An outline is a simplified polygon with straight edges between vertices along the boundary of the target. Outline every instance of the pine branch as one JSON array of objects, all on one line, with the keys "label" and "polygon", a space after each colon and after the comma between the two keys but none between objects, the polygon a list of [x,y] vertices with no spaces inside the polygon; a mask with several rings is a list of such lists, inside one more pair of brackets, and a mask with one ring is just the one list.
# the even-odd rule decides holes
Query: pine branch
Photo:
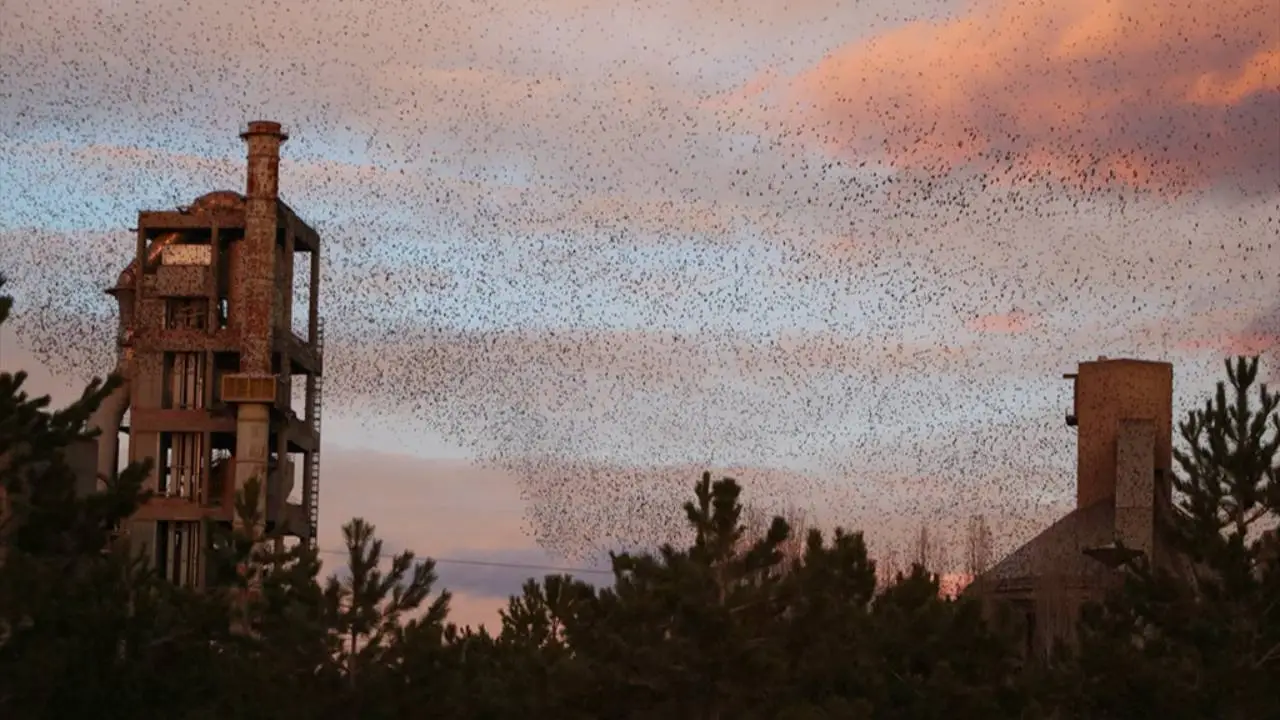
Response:
[{"label": "pine branch", "polygon": [[1274,660],[1280,661],[1280,643],[1276,643],[1254,663],[1253,668],[1256,669],[1260,669],[1265,665]]}]

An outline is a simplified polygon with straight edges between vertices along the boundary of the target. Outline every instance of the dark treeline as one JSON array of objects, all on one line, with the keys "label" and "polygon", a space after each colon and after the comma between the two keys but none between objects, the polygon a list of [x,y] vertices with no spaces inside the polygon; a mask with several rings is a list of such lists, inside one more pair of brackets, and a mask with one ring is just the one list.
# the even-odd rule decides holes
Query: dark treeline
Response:
[{"label": "dark treeline", "polygon": [[[214,558],[223,581],[198,593],[173,587],[132,558],[112,532],[147,497],[140,489],[146,468],[131,467],[103,494],[77,497],[63,450],[85,435],[86,418],[116,382],[92,383],[79,401],[60,411],[22,392],[23,374],[0,375],[0,470],[10,506],[0,538],[0,718],[335,718],[736,720],[1062,718],[1279,718],[1280,706],[1280,542],[1270,529],[1280,516],[1278,396],[1255,384],[1257,360],[1229,362],[1229,379],[1181,424],[1185,450],[1178,453],[1178,506],[1170,540],[1198,563],[1193,577],[1177,578],[1133,565],[1121,592],[1085,611],[1077,641],[1047,657],[1025,658],[1016,631],[986,620],[973,600],[940,598],[937,576],[918,565],[881,584],[860,533],[811,531],[797,539],[781,517],[747,537],[738,484],[704,475],[688,501],[686,542],[647,553],[614,555],[612,583],[600,588],[562,575],[530,580],[511,598],[494,632],[457,627],[449,622],[449,594],[438,586],[433,563],[405,552],[386,563],[372,525],[356,519],[345,527],[349,572],[322,580],[317,556],[305,546],[285,551],[245,530],[223,539]],[[259,527],[254,486],[242,495],[239,511],[245,527]],[[1,299],[0,323],[12,303]]]}]

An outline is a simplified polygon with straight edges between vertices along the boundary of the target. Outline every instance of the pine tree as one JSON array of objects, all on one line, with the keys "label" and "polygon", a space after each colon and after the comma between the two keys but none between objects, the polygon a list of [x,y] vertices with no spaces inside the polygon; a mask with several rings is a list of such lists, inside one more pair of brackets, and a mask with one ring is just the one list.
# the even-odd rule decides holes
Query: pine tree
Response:
[{"label": "pine tree", "polygon": [[977,602],[970,598],[954,599],[940,596],[940,577],[916,563],[909,574],[902,574],[873,601],[871,620],[874,629],[867,638],[875,659],[868,663],[870,673],[879,678],[874,688],[875,718],[1016,717],[1027,705],[1025,690],[1020,683],[1019,663],[1012,637],[986,625]]},{"label": "pine tree", "polygon": [[787,579],[783,594],[787,605],[775,638],[786,660],[777,682],[782,695],[776,707],[782,717],[809,718],[874,718],[878,674],[871,639],[876,630],[869,613],[878,585],[877,564],[870,560],[863,535],[837,529],[828,543],[818,529],[811,529],[806,539],[804,555]]},{"label": "pine tree", "polygon": [[[584,709],[606,707],[613,700],[602,694],[595,680],[598,667],[590,667],[584,657],[599,657],[601,633],[607,626],[597,622],[596,608],[597,597],[595,587],[566,575],[548,575],[540,581],[530,580],[523,585],[521,594],[511,597],[506,608],[500,612],[503,630],[489,650],[500,652],[503,675],[500,698],[486,699],[477,691],[463,693],[470,705],[487,709],[496,717],[513,715],[516,707],[524,716],[566,718],[593,717]],[[491,655],[484,662],[495,662]]]},{"label": "pine tree", "polygon": [[988,630],[974,604],[939,598],[938,578],[918,565],[877,596],[877,573],[861,534],[837,530],[828,541],[818,529],[809,530],[798,557],[784,550],[792,545],[786,520],[777,517],[762,534],[750,536],[742,520],[741,488],[729,478],[715,482],[705,473],[685,509],[692,541],[685,549],[668,545],[649,553],[615,554],[613,586],[597,590],[559,577],[529,583],[504,613],[504,633],[492,643],[472,641],[471,657],[484,663],[465,670],[467,677],[480,678],[479,667],[504,668],[483,680],[496,700],[472,705],[480,717],[647,718],[794,718],[1005,717],[1027,704],[1018,685],[1017,658],[1012,641]]},{"label": "pine tree", "polygon": [[[782,550],[790,532],[782,518],[775,519],[763,537],[746,540],[739,486],[731,478],[713,482],[708,472],[695,487],[695,500],[684,505],[692,542],[686,549],[667,544],[653,552],[613,554],[614,586],[596,590],[580,582],[554,576],[526,586],[522,595],[513,598],[504,616],[504,630],[497,643],[518,666],[513,695],[529,698],[527,716],[576,718],[760,718],[768,696],[778,683],[780,588],[785,578]],[[533,686],[542,681],[560,686],[550,693],[532,691]]]},{"label": "pine tree", "polygon": [[1182,559],[1172,570],[1143,561],[1134,562],[1122,590],[1103,605],[1088,609],[1082,628],[1080,653],[1062,672],[1062,705],[1092,717],[1248,718],[1280,717],[1280,699],[1273,680],[1280,675],[1280,564],[1274,527],[1280,518],[1280,396],[1257,384],[1258,358],[1238,358],[1227,363],[1228,382],[1219,383],[1214,397],[1179,425],[1185,447],[1174,452],[1179,470],[1173,480],[1178,498],[1161,536]]},{"label": "pine tree", "polygon": [[[6,512],[0,527],[0,717],[142,717],[186,707],[207,688],[203,681],[209,646],[193,635],[191,604],[181,592],[162,583],[116,539],[116,531],[146,497],[140,490],[148,466],[132,464],[100,492],[81,495],[67,455],[95,439],[85,426],[94,409],[118,386],[119,378],[92,381],[79,399],[61,410],[49,410],[49,397],[31,398],[23,389],[26,373],[0,373],[0,483],[6,497]],[[12,309],[12,298],[0,297],[0,325]]]},{"label": "pine tree", "polygon": [[320,564],[317,552],[304,542],[285,549],[279,536],[267,532],[259,502],[262,484],[255,476],[236,494],[235,507],[237,522],[230,527],[207,524],[212,540],[209,561],[213,568],[210,585],[200,594],[209,606],[221,611],[221,621],[206,631],[224,646],[222,680],[227,687],[254,688],[252,693],[224,693],[216,700],[217,716],[277,718],[281,713],[295,713],[301,716],[323,717],[348,698],[348,689],[340,680],[336,661],[339,645],[330,629],[332,618],[319,581]]},{"label": "pine tree", "polygon": [[396,717],[397,695],[409,681],[429,682],[429,678],[407,678],[401,670],[411,642],[438,644],[443,636],[450,598],[448,591],[441,591],[427,604],[438,578],[433,560],[416,561],[413,551],[404,551],[393,556],[384,572],[383,540],[376,538],[375,526],[358,517],[343,526],[347,555],[345,577],[331,576],[324,587],[324,600],[329,619],[329,631],[338,642],[337,663],[350,691],[353,717]]}]

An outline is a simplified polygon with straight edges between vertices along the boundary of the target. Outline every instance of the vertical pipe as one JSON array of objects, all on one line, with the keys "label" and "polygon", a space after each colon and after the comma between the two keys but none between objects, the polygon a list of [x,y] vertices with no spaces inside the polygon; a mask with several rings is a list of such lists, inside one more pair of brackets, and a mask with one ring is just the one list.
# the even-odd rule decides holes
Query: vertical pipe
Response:
[{"label": "vertical pipe", "polygon": [[187,555],[188,548],[186,542],[187,522],[174,522],[173,527],[174,544],[173,549],[174,565],[173,584],[184,587],[186,583]]},{"label": "vertical pipe", "polygon": [[173,409],[188,409],[190,369],[187,353],[172,353],[173,363],[171,367],[173,372],[172,383],[175,393],[171,398]]},{"label": "vertical pipe", "polygon": [[182,353],[163,353],[161,365],[163,386],[161,397],[161,407],[168,409],[180,408],[181,400],[180,384]]},{"label": "vertical pipe", "polygon": [[191,550],[192,578],[192,588],[203,589],[206,572],[206,560],[204,550],[206,542],[201,524],[193,521],[192,526],[190,546]]},{"label": "vertical pipe", "polygon": [[318,245],[311,248],[309,283],[308,334],[308,343],[314,346],[318,339],[318,320],[319,316],[318,309],[320,262],[320,250]]},{"label": "vertical pipe", "polygon": [[172,442],[173,468],[172,466],[170,491],[172,495],[180,498],[185,497],[188,488],[187,483],[187,475],[189,467],[189,436],[185,433],[175,433]]},{"label": "vertical pipe", "polygon": [[168,495],[181,498],[184,494],[187,448],[187,438],[185,433],[174,433],[171,437],[171,457],[170,476],[168,488]]},{"label": "vertical pipe", "polygon": [[188,497],[192,502],[198,502],[203,490],[201,480],[205,463],[204,458],[208,451],[203,441],[204,433],[191,433],[192,441],[192,450],[190,479],[191,487]]},{"label": "vertical pipe", "polygon": [[199,481],[201,473],[203,444],[202,443],[202,433],[194,432],[180,434],[180,441],[181,457],[179,461],[181,470],[179,492],[179,496],[186,500],[197,501],[201,490]]},{"label": "vertical pipe", "polygon": [[209,365],[207,361],[207,353],[193,353],[192,356],[197,365],[197,376],[193,398],[194,407],[200,409],[204,409],[208,407],[204,400],[206,388],[209,384]]},{"label": "vertical pipe", "polygon": [[155,457],[155,464],[152,471],[154,482],[150,489],[154,489],[156,493],[162,496],[169,496],[172,483],[172,453],[171,448],[172,442],[170,433],[160,432],[156,434],[157,453]]},{"label": "vertical pipe", "polygon": [[186,375],[184,379],[184,409],[194,409],[199,408],[198,398],[199,382],[198,374],[199,370],[198,359],[199,355],[196,353],[183,353],[186,357]]}]

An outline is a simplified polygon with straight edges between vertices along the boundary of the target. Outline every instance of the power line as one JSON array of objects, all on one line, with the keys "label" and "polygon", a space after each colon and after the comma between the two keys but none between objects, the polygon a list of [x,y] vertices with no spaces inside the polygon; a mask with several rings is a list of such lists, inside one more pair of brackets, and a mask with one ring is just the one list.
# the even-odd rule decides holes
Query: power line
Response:
[{"label": "power line", "polygon": [[[612,575],[612,570],[600,568],[583,568],[507,562],[473,560],[453,558],[430,557],[435,563],[483,567],[532,570],[577,574]],[[321,549],[316,552],[327,555],[344,556],[348,555],[347,550]],[[392,559],[392,554],[382,553],[378,559]]]}]

